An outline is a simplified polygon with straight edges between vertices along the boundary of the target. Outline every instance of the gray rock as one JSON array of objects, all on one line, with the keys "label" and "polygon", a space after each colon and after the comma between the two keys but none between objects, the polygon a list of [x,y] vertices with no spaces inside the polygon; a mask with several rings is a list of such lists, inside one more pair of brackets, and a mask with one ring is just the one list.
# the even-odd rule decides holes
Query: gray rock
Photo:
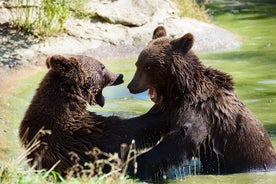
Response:
[{"label": "gray rock", "polygon": [[11,11],[5,8],[3,4],[3,1],[0,1],[0,25],[6,24],[9,23],[12,19],[12,15]]},{"label": "gray rock", "polygon": [[[43,56],[59,53],[60,54],[86,54],[101,59],[105,59],[115,57],[123,57],[129,55],[137,55],[147,43],[151,39],[153,30],[159,25],[163,25],[167,30],[170,37],[179,37],[189,32],[195,35],[195,43],[193,50],[197,52],[212,52],[232,49],[240,47],[241,43],[238,36],[213,24],[208,24],[194,19],[186,18],[181,18],[177,16],[178,10],[174,4],[168,0],[107,0],[103,1],[97,0],[91,0],[87,7],[91,13],[95,12],[107,21],[103,21],[100,19],[81,19],[71,18],[66,21],[65,25],[66,33],[48,38],[42,42],[37,42],[15,32],[7,33],[1,32],[0,36],[6,39],[0,39],[0,47],[5,49],[1,49],[0,61],[6,65],[12,67],[18,64],[25,65],[23,61],[32,61]],[[4,14],[8,14],[7,10],[3,10]]]},{"label": "gray rock", "polygon": [[106,4],[100,4],[96,9],[96,14],[101,18],[112,24],[121,24],[127,26],[141,26],[145,24],[149,21],[149,16],[144,13],[146,12],[137,5],[133,0],[119,0],[117,1],[111,1],[110,3]]},{"label": "gray rock", "polygon": [[150,18],[155,12],[158,8],[161,1],[161,5],[163,1],[153,0],[115,0],[117,1],[111,0],[107,0],[103,1],[97,0],[93,0],[88,3],[86,10],[87,14],[91,14],[91,15],[95,14],[100,18],[104,20],[109,23],[116,24],[121,24],[125,26],[141,26],[149,22]]}]

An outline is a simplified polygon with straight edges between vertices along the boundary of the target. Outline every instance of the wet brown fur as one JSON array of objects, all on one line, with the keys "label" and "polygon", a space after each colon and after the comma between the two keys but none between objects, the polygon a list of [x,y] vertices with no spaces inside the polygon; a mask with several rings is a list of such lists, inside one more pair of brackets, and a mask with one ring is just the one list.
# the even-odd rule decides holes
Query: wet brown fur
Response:
[{"label": "wet brown fur", "polygon": [[[162,172],[173,166],[176,166],[194,157],[200,158],[202,165],[203,173],[218,174],[223,174],[272,170],[276,168],[276,155],[267,132],[262,124],[242,102],[237,96],[234,91],[234,84],[232,79],[228,74],[212,68],[204,66],[197,56],[191,50],[194,40],[193,35],[189,33],[180,38],[174,39],[167,38],[164,34],[165,29],[160,27],[154,31],[153,39],[140,54],[136,64],[137,70],[132,80],[128,86],[131,92],[136,93],[142,92],[146,88],[155,87],[159,98],[158,104],[161,109],[167,109],[170,113],[170,131],[161,143],[149,152],[141,156],[138,160],[138,172],[136,176],[140,178],[157,180],[162,179]],[[162,31],[158,35],[158,30]]]},{"label": "wet brown fur", "polygon": [[107,153],[119,153],[121,143],[130,144],[133,139],[135,140],[137,149],[140,149],[154,145],[160,139],[162,132],[166,130],[165,117],[158,114],[147,113],[141,116],[129,119],[122,119],[116,116],[104,117],[86,110],[86,103],[103,105],[104,101],[101,95],[102,88],[112,84],[118,75],[107,70],[102,63],[90,57],[82,56],[68,56],[55,55],[47,59],[46,64],[49,70],[39,86],[21,123],[19,130],[19,136],[24,147],[28,149],[38,133],[41,129],[49,131],[40,134],[37,138],[39,144],[38,148],[31,151],[26,157],[30,159],[29,164],[37,169],[50,169],[57,164],[54,170],[65,176],[73,165],[77,162],[72,159],[70,153],[78,154],[79,162],[84,168],[84,163],[95,161],[93,156],[86,153],[96,147]]}]

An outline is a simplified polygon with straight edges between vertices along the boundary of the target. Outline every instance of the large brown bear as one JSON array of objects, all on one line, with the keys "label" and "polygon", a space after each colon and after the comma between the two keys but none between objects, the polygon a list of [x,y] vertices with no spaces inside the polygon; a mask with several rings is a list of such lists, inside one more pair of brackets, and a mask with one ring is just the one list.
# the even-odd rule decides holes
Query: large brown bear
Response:
[{"label": "large brown bear", "polygon": [[195,157],[200,159],[203,173],[225,174],[232,173],[263,171],[269,171],[276,168],[276,155],[267,132],[263,126],[246,106],[241,101],[234,92],[234,85],[231,77],[227,74],[212,68],[204,66],[197,56],[191,51],[194,41],[193,35],[189,33],[180,38],[174,39],[167,38],[165,28],[161,26],[154,30],[153,39],[140,54],[136,63],[137,69],[133,78],[128,87],[131,93],[139,93],[149,89],[149,95],[153,101],[157,104],[160,109],[167,109],[170,113],[170,131],[165,137],[162,142],[153,149],[137,159],[138,163],[138,171],[136,176],[143,179],[149,179],[157,180],[162,179],[162,171],[166,170],[172,166],[176,166]]},{"label": "large brown bear", "polygon": [[[156,113],[147,113],[139,117],[124,120],[114,116],[107,117],[100,116],[86,110],[86,103],[93,104],[104,105],[104,98],[102,94],[103,87],[121,84],[123,81],[123,75],[118,75],[108,71],[102,63],[90,57],[82,56],[67,56],[55,55],[48,58],[46,62],[49,71],[41,82],[21,123],[19,131],[20,138],[24,146],[29,152],[26,158],[30,159],[29,164],[37,169],[50,169],[54,166],[54,170],[65,176],[77,160],[83,169],[86,162],[91,162],[95,160],[94,156],[87,153],[96,147],[107,153],[112,153],[119,152],[121,143],[130,144],[133,138],[136,142],[135,146],[140,149],[154,145],[159,140],[161,136],[167,128],[164,113],[160,114]],[[73,152],[78,157],[72,157]]]}]

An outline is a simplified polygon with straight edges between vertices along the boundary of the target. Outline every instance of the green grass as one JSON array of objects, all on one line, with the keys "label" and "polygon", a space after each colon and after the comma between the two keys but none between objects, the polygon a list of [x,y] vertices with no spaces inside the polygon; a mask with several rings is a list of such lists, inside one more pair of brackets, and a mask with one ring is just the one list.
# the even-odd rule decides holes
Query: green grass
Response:
[{"label": "green grass", "polygon": [[211,22],[211,20],[208,15],[207,11],[205,8],[204,3],[200,4],[198,4],[196,0],[173,0],[177,5],[180,11],[180,12],[179,16],[184,17],[188,17],[197,19],[203,21],[207,22]]},{"label": "green grass", "polygon": [[49,183],[55,183],[58,181],[64,181],[64,179],[57,173],[53,171],[43,171],[35,172],[34,170],[27,166],[27,165],[22,154],[21,156],[17,157],[19,158],[9,160],[9,162],[5,162],[2,166],[1,164],[0,173],[0,183],[17,183],[21,184],[42,183],[40,184]]},{"label": "green grass", "polygon": [[[134,180],[128,179],[125,175],[126,170],[124,169],[125,167],[122,168],[122,172],[119,172],[121,167],[121,163],[119,158],[117,154],[112,155],[107,153],[108,159],[98,159],[93,163],[86,164],[91,168],[82,171],[85,175],[74,177],[69,173],[68,177],[64,178],[58,173],[54,171],[54,167],[48,170],[43,170],[37,171],[30,167],[29,167],[25,158],[27,153],[30,150],[27,150],[15,158],[12,158],[0,164],[0,183],[7,184],[13,183],[16,184],[29,184],[38,183],[42,184],[51,183],[64,183],[68,184],[89,183],[97,184],[106,183],[124,183],[128,184],[136,182]],[[100,171],[104,164],[109,164],[113,168],[111,172],[107,174],[97,174],[94,176],[94,170]],[[102,154],[103,153],[96,149],[98,154]],[[76,164],[76,168],[80,168],[78,164]],[[71,170],[74,171],[74,166]],[[90,153],[94,154],[94,151]],[[110,162],[114,161],[114,163]]]},{"label": "green grass", "polygon": [[10,160],[1,165],[0,166],[0,184],[30,184],[37,183],[44,184],[53,183],[80,184],[87,183],[100,184],[105,183],[109,184],[118,183],[118,184],[123,183],[130,184],[136,181],[129,179],[122,174],[118,172],[114,172],[111,174],[102,175],[91,177],[89,175],[85,175],[78,177],[70,177],[64,178],[58,173],[52,170],[46,171],[47,170],[36,171],[28,166],[25,160],[25,154],[23,154],[18,157]]},{"label": "green grass", "polygon": [[70,177],[65,179],[56,172],[54,171],[46,171],[44,170],[40,171],[36,171],[29,167],[27,165],[24,160],[25,159],[17,159],[19,158],[12,160],[4,165],[1,165],[0,172],[0,183],[5,184],[31,184],[35,183],[46,184],[52,183],[69,184],[80,184],[87,183],[100,184],[105,183],[109,184],[118,183],[118,184],[123,183],[130,184],[136,182],[133,180],[131,180],[127,178],[122,175],[119,178],[117,174],[116,177],[112,176],[104,175],[96,177],[90,177],[86,176],[78,177]]},{"label": "green grass", "polygon": [[70,1],[72,0],[43,0],[39,1],[25,0],[17,0],[9,2],[9,6],[16,9],[13,19],[13,25],[23,32],[32,34],[38,36],[50,36],[64,31],[64,24],[67,19],[71,15],[78,17],[82,17],[86,15],[84,9],[85,5],[89,0]]},{"label": "green grass", "polygon": [[40,3],[35,1],[27,0],[18,0],[13,3],[15,3],[16,11],[13,22],[16,27],[20,30],[24,32],[33,34],[39,36],[48,36],[58,32],[62,31],[64,23],[68,16],[68,10],[66,0],[41,0]]}]

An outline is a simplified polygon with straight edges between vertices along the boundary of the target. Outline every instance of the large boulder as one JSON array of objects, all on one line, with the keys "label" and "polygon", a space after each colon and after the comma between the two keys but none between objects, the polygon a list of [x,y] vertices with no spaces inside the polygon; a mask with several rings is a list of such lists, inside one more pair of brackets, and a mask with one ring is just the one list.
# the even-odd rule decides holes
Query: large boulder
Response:
[{"label": "large boulder", "polygon": [[[151,38],[152,30],[159,25],[164,25],[172,37],[179,37],[188,32],[194,33],[195,39],[194,51],[199,52],[210,52],[231,49],[239,47],[241,43],[236,35],[215,25],[189,18],[182,18],[178,16],[178,10],[176,5],[169,0],[90,0],[86,7],[86,12],[92,16],[86,19],[78,19],[71,17],[66,21],[64,26],[66,33],[48,38],[42,42],[26,42],[25,46],[21,40],[18,46],[18,33],[14,32],[11,34],[5,34],[5,39],[0,39],[0,45],[10,45],[2,51],[1,61],[5,66],[7,62],[12,67],[18,63],[23,64],[29,63],[29,61],[33,61],[39,55],[44,55],[60,53],[61,54],[84,54],[93,56],[99,59],[103,59],[115,57],[120,57],[128,55],[138,54],[145,45]],[[0,12],[9,15],[9,10],[0,7]],[[0,21],[5,22],[10,20],[1,15]],[[11,62],[16,60],[16,63]],[[8,58],[3,56],[9,56]]]},{"label": "large boulder", "polygon": [[6,8],[5,9],[4,2],[5,1],[0,1],[0,25],[3,25],[9,23],[12,19],[12,14],[10,10]]},{"label": "large boulder", "polygon": [[90,14],[94,14],[96,15],[103,20],[109,23],[116,24],[121,24],[125,26],[141,26],[149,22],[151,17],[158,8],[159,4],[158,0],[115,0],[117,1],[111,0],[102,1],[98,0],[93,0],[88,3],[88,4],[86,8],[87,13]]}]

